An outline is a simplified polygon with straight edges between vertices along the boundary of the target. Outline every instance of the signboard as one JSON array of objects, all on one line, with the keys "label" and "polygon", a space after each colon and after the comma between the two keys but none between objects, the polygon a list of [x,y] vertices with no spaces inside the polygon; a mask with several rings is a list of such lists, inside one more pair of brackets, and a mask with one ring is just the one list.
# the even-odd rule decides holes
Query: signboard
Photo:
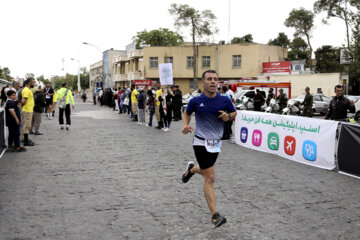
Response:
[{"label": "signboard", "polygon": [[262,63],[263,67],[263,74],[290,74],[291,72],[291,62],[289,61],[283,61],[281,62],[264,62]]},{"label": "signboard", "polygon": [[135,86],[152,86],[152,81],[150,80],[134,80],[133,84],[135,84]]},{"label": "signboard", "polygon": [[160,81],[161,85],[173,85],[173,78],[172,63],[161,63],[163,64],[159,64],[159,71]]},{"label": "signboard", "polygon": [[281,115],[250,111],[238,111],[235,124],[235,140],[237,144],[249,148],[265,152],[276,154],[287,159],[317,167],[331,170],[335,168],[334,151],[335,153],[335,141],[336,131],[338,123],[334,121],[307,118],[295,116],[285,116]]},{"label": "signboard", "polygon": [[340,64],[351,64],[352,60],[351,55],[348,49],[347,48],[344,48],[340,49]]}]

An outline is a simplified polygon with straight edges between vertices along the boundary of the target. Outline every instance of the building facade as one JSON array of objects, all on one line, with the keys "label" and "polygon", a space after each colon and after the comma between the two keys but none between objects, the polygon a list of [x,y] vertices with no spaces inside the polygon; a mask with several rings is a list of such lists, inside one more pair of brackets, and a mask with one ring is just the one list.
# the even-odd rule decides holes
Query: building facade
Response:
[{"label": "building facade", "polygon": [[[216,44],[197,46],[197,78],[200,79],[203,72],[210,69],[217,70],[220,80],[232,80],[244,78],[257,77],[262,71],[262,62],[281,61],[287,59],[287,49],[277,46],[262,44],[248,43],[242,44]],[[159,63],[173,63],[173,72],[174,84],[180,86],[181,90],[185,93],[189,92],[193,89],[198,89],[200,85],[194,87],[193,78],[193,69],[194,65],[193,56],[193,46],[180,46],[176,47],[145,47],[143,50],[143,68],[145,78],[151,80],[159,80]]]}]

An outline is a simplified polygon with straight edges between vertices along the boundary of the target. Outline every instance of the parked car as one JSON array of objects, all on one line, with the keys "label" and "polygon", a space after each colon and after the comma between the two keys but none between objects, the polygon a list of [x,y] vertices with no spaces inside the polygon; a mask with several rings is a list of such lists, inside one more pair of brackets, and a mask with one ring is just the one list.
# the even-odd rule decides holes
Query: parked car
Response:
[{"label": "parked car", "polygon": [[358,100],[359,102],[360,96],[349,95],[345,95],[345,97],[346,97],[350,100],[354,101],[355,104]]},{"label": "parked car", "polygon": [[[313,99],[315,107],[315,110],[313,106],[313,112],[316,113],[320,113],[321,115],[325,115],[327,112],[330,102],[331,99],[322,94],[313,94]],[[294,99],[298,101],[301,103],[302,103],[305,97],[305,94],[301,95]]]},{"label": "parked car", "polygon": [[355,103],[355,113],[354,118],[356,122],[360,124],[360,98],[356,100]]}]

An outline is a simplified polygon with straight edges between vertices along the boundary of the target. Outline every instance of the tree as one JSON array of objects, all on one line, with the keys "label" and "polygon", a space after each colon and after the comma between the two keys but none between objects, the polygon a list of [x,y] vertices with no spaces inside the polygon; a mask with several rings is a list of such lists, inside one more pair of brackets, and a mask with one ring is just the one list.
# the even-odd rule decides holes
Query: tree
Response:
[{"label": "tree", "polygon": [[[352,31],[352,43],[350,48],[350,52],[352,56],[352,63],[350,64],[349,75],[351,74],[350,78],[354,79],[359,85],[360,83],[360,1],[358,0],[357,7],[358,11],[354,18],[354,27]],[[359,94],[360,89],[355,89],[354,94]]]},{"label": "tree", "polygon": [[88,72],[86,67],[82,67],[81,69],[80,67],[80,81],[81,89],[85,89],[89,88],[90,83],[89,78],[89,72]]},{"label": "tree", "polygon": [[317,61],[316,68],[317,71],[321,73],[328,73],[339,72],[340,70],[340,61],[339,63],[340,55],[340,50],[329,45],[324,45],[316,50],[315,53],[315,57]]},{"label": "tree", "polygon": [[304,59],[308,60],[309,55],[308,50],[308,46],[306,42],[301,38],[294,38],[292,42],[290,44],[290,49],[291,49],[288,53],[288,59],[291,60],[300,60]]},{"label": "tree", "polygon": [[244,35],[243,37],[235,37],[231,40],[231,44],[249,43],[252,43],[253,41],[253,39],[252,34],[246,34],[248,35]]},{"label": "tree", "polygon": [[289,16],[285,21],[285,23],[284,23],[286,27],[291,27],[295,29],[294,37],[298,37],[305,36],[307,40],[307,43],[309,47],[309,61],[310,69],[312,66],[312,59],[311,61],[312,53],[312,47],[310,41],[311,35],[311,31],[313,27],[314,18],[315,16],[313,12],[305,9],[301,7],[300,9],[294,9],[290,12]]},{"label": "tree", "polygon": [[194,86],[198,87],[197,74],[197,58],[196,43],[196,39],[201,38],[204,36],[209,36],[213,34],[219,32],[215,25],[216,16],[209,10],[205,10],[201,12],[193,8],[186,4],[182,5],[182,4],[176,5],[178,4],[171,4],[171,8],[169,10],[170,14],[175,17],[175,22],[174,24],[176,28],[186,27],[190,27],[190,31],[192,39],[193,47],[193,70]]},{"label": "tree", "polygon": [[347,46],[349,49],[350,45],[350,36],[349,32],[353,15],[353,13],[350,8],[350,5],[354,5],[358,4],[359,0],[317,0],[314,4],[314,11],[315,13],[319,13],[323,11],[327,12],[327,16],[326,19],[322,19],[325,24],[329,18],[334,17],[338,18],[344,21],[345,22],[346,30]]},{"label": "tree", "polygon": [[0,66],[0,78],[3,79],[10,81],[12,80],[12,76],[11,78],[10,74],[11,73],[8,67],[1,68]]},{"label": "tree", "polygon": [[178,46],[182,44],[183,44],[183,37],[177,33],[170,30],[166,28],[161,28],[157,30],[153,30],[149,32],[146,30],[139,32],[137,32],[137,35],[132,38],[136,43],[136,48],[139,49],[144,47],[145,46]]},{"label": "tree", "polygon": [[35,75],[32,73],[26,73],[25,75],[25,79],[32,78],[34,78]]},{"label": "tree", "polygon": [[270,45],[280,46],[286,48],[288,48],[290,44],[290,41],[288,37],[285,33],[281,32],[279,34],[278,32],[278,37],[272,40],[271,38],[268,43]]}]

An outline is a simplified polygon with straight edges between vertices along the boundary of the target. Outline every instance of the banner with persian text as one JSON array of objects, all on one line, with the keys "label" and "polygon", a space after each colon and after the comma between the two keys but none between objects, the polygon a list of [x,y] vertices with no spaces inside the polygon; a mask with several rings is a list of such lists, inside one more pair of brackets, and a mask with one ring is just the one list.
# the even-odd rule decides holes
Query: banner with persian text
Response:
[{"label": "banner with persian text", "polygon": [[247,111],[238,111],[235,124],[235,140],[237,144],[249,148],[278,155],[291,160],[318,167],[331,170],[335,168],[335,162],[334,157],[336,136],[337,122],[319,119],[315,119],[295,116],[286,116],[261,112]]}]

